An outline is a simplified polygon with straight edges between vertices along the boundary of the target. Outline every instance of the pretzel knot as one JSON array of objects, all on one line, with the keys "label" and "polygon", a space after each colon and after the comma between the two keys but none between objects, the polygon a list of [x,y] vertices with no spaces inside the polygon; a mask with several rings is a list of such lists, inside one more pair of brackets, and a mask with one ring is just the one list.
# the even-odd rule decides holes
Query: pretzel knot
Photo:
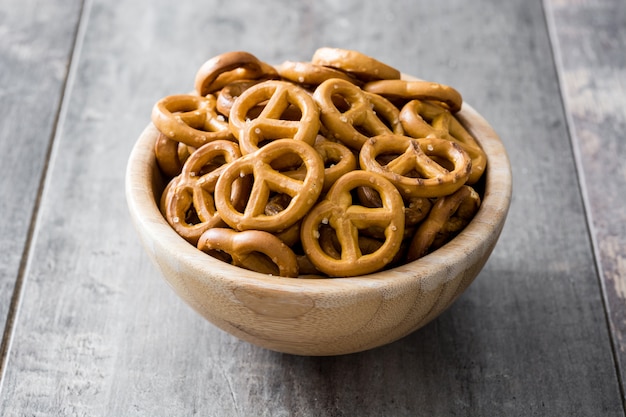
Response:
[{"label": "pretzel knot", "polygon": [[406,135],[416,138],[435,137],[453,141],[459,144],[468,154],[472,161],[472,169],[467,184],[475,184],[480,178],[486,168],[487,160],[486,155],[480,146],[474,138],[450,112],[442,107],[430,102],[418,100],[412,100],[404,105],[400,113],[400,119],[405,131]]},{"label": "pretzel knot", "polygon": [[[360,152],[360,164],[362,169],[381,174],[391,181],[405,197],[437,197],[451,194],[465,184],[471,171],[471,161],[468,155],[458,144],[443,139],[431,138],[414,139],[405,136],[388,134],[374,137],[366,142]],[[391,155],[396,157],[384,165],[380,163],[378,158],[385,155]]]},{"label": "pretzel knot", "polygon": [[[403,238],[404,226],[403,200],[396,188],[383,176],[363,171],[353,171],[338,179],[327,194],[326,198],[316,205],[304,219],[301,228],[301,241],[306,254],[317,268],[330,276],[353,276],[367,274],[379,270],[392,261],[398,252]],[[363,254],[359,242],[359,231],[371,227],[383,228],[385,239],[379,248],[368,254]],[[353,204],[352,191],[361,186],[371,187],[379,193],[382,201],[381,207],[371,208]],[[336,232],[340,255],[326,252],[320,243],[320,231],[327,224]]]},{"label": "pretzel knot", "polygon": [[199,147],[206,143],[216,140],[230,140],[234,139],[227,122],[223,116],[218,116],[216,109],[216,98],[211,95],[204,97],[183,94],[168,96],[158,101],[153,108],[151,118],[154,124],[159,131],[169,138],[193,147]]},{"label": "pretzel knot", "polygon": [[[265,140],[288,138],[303,141],[311,145],[313,144],[320,128],[319,111],[314,101],[304,89],[288,82],[278,81],[266,81],[248,88],[235,101],[230,111],[229,123],[232,131],[239,140],[243,154],[251,153],[259,149],[259,144]],[[281,117],[290,106],[295,107],[299,116],[298,120],[286,120]],[[250,110],[266,102],[258,117],[251,120],[249,116]]]},{"label": "pretzel knot", "polygon": [[[213,194],[214,194],[217,181],[224,169],[226,164],[235,160],[241,156],[238,145],[232,142],[220,140],[209,143],[199,148],[188,158],[183,167],[180,175],[173,179],[168,187],[163,204],[167,220],[177,233],[194,245],[202,233],[210,228],[225,225],[215,207]],[[232,198],[236,206],[240,208],[246,196],[246,188],[244,179],[238,177],[232,185]]]},{"label": "pretzel knot", "polygon": [[[324,178],[324,164],[320,155],[308,143],[291,139],[278,139],[264,146],[254,153],[246,155],[228,164],[218,180],[215,193],[216,208],[224,221],[234,229],[239,230],[257,229],[274,232],[282,231],[300,220],[315,203],[322,190]],[[242,178],[252,176],[252,188],[246,206],[240,211],[232,201],[232,184],[238,178]],[[274,168],[277,160],[296,156],[306,168],[306,174],[303,179],[294,178]],[[284,194],[290,198],[289,204],[280,212],[268,215],[264,212],[272,194]]]},{"label": "pretzel knot", "polygon": [[297,277],[299,273],[298,261],[294,252],[277,237],[268,232],[253,230],[239,232],[226,228],[212,228],[203,233],[198,242],[197,247],[204,252],[215,257],[231,263],[236,266],[262,273],[287,277]]},{"label": "pretzel knot", "polygon": [[413,261],[440,247],[468,224],[477,211],[481,203],[479,194],[471,187],[465,185],[453,194],[439,198],[433,206],[427,218],[421,224],[411,242],[407,256],[407,261]]},{"label": "pretzel knot", "polygon": [[358,150],[369,137],[387,133],[403,134],[403,129],[399,119],[399,110],[390,102],[383,97],[365,92],[350,82],[338,79],[331,79],[324,82],[317,87],[313,96],[320,109],[322,124],[331,131],[335,138],[352,148]]}]

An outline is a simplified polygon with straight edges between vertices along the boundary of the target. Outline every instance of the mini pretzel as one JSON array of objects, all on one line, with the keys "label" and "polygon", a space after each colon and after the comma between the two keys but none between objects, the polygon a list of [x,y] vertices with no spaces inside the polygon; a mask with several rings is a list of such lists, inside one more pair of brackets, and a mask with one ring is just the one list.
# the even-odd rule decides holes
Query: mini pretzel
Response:
[{"label": "mini pretzel", "polygon": [[401,75],[399,71],[371,57],[357,51],[335,48],[325,48],[318,48],[310,61],[314,64],[327,66],[342,70],[353,75],[357,78],[366,81],[386,79],[399,79]]},{"label": "mini pretzel", "polygon": [[[291,83],[280,81],[268,81],[254,85],[244,91],[231,108],[229,122],[232,131],[239,140],[243,154],[255,152],[259,147],[259,143],[266,139],[274,139],[291,138],[313,144],[320,128],[319,111],[310,95],[303,89]],[[300,120],[282,120],[281,117],[291,104],[300,110],[301,116]],[[249,110],[267,101],[257,118],[250,120],[248,114]]]},{"label": "mini pretzel", "polygon": [[190,152],[188,146],[169,138],[161,133],[159,132],[155,145],[154,151],[158,166],[164,174],[171,178],[180,174],[184,162],[189,156]]},{"label": "mini pretzel", "polygon": [[459,144],[469,155],[472,161],[472,171],[467,183],[472,184],[476,183],[483,173],[486,167],[487,159],[486,155],[480,146],[473,137],[453,115],[447,110],[433,103],[417,100],[413,100],[404,105],[400,113],[400,119],[406,134],[415,138],[434,137],[450,140]]},{"label": "mini pretzel", "polygon": [[[407,254],[407,260],[412,261],[421,257],[443,245],[449,239],[449,235],[458,231],[467,225],[478,209],[480,205],[480,197],[476,191],[469,186],[463,186],[453,194],[439,198],[433,206],[428,217],[419,227],[412,241]],[[457,219],[455,222],[453,218]]]},{"label": "mini pretzel", "polygon": [[[381,174],[391,181],[405,197],[437,197],[451,194],[463,185],[469,176],[471,168],[471,161],[468,155],[458,144],[446,140],[433,138],[415,139],[404,136],[387,134],[374,137],[366,142],[360,152],[360,164],[362,169]],[[378,156],[385,154],[395,154],[399,156],[385,165],[381,165],[377,160]],[[440,164],[433,159],[444,162],[449,166],[450,170]]]},{"label": "mini pretzel", "polygon": [[[301,228],[301,241],[306,254],[318,269],[330,276],[353,276],[371,273],[381,269],[391,261],[399,250],[402,241],[404,226],[403,201],[397,189],[381,175],[358,170],[343,176],[337,180],[324,199],[314,207],[304,219]],[[358,242],[359,231],[372,226],[384,228],[386,239],[378,250],[368,254],[363,254]],[[361,186],[373,187],[381,196],[382,208],[370,208],[353,204],[352,191]],[[331,254],[325,252],[320,243],[320,228],[327,224],[334,229],[341,247],[339,260]]]},{"label": "mini pretzel", "polygon": [[286,61],[276,67],[280,76],[285,79],[304,86],[316,86],[329,79],[334,78],[338,78],[356,84],[357,80],[344,72],[336,69],[321,65],[314,64],[310,62],[300,62]]},{"label": "mini pretzel", "polygon": [[[321,157],[308,143],[291,139],[279,139],[273,141],[251,154],[246,155],[228,164],[218,180],[215,195],[216,206],[223,220],[236,230],[257,229],[275,232],[283,230],[294,224],[304,216],[317,200],[322,190],[324,178],[324,165]],[[231,198],[233,180],[249,175],[253,176],[252,189],[246,207],[241,211],[236,208]],[[274,169],[273,164],[278,160],[296,155],[306,167],[307,173],[303,180],[296,179]],[[291,197],[288,206],[281,212],[268,216],[265,211],[271,192],[285,194]]]},{"label": "mini pretzel", "polygon": [[276,78],[278,75],[275,69],[271,66],[261,61],[253,55],[249,53],[241,51],[235,51],[222,54],[214,57],[205,62],[199,69],[196,74],[195,81],[195,90],[201,97],[217,91],[226,85],[234,81],[241,80],[252,80]]},{"label": "mini pretzel", "polygon": [[[359,149],[369,137],[387,133],[403,134],[403,129],[399,120],[399,111],[394,105],[383,97],[367,93],[349,82],[338,79],[331,79],[323,83],[316,88],[313,97],[320,107],[322,122],[333,134],[339,140],[353,149]],[[341,97],[349,107],[345,112],[338,108],[335,101],[337,96]]]},{"label": "mini pretzel", "polygon": [[192,95],[172,95],[159,100],[153,108],[151,117],[154,124],[160,132],[169,138],[193,147],[199,147],[206,143],[216,140],[232,140],[233,138],[228,126],[228,122],[216,113],[216,100],[214,96],[203,97]]},{"label": "mini pretzel", "polygon": [[204,252],[223,260],[226,257],[220,256],[219,252],[228,254],[233,265],[245,268],[257,272],[285,277],[298,277],[299,269],[295,253],[277,237],[267,232],[256,230],[251,230],[239,232],[225,228],[212,228],[203,233],[198,242],[197,247]]},{"label": "mini pretzel", "polygon": [[[234,161],[241,156],[238,145],[232,142],[220,140],[211,142],[197,149],[184,164],[181,174],[173,180],[168,188],[164,203],[166,218],[175,231],[189,242],[195,244],[202,233],[210,228],[224,224],[219,213],[215,208],[213,193],[214,193],[217,181],[227,163]],[[245,196],[245,189],[242,179],[237,179],[232,186],[232,199],[238,202],[237,206],[241,206]]]},{"label": "mini pretzel", "polygon": [[257,84],[262,81],[256,80],[240,80],[229,83],[217,92],[217,101],[216,105],[217,111],[226,117],[230,117],[230,111],[236,99],[246,90],[252,86]]},{"label": "mini pretzel", "polygon": [[390,99],[394,99],[398,98],[405,99],[432,100],[441,102],[446,104],[452,113],[454,113],[460,110],[463,102],[461,94],[456,90],[449,86],[433,82],[424,81],[392,80],[379,80],[367,83],[362,87],[365,91],[383,96]]}]

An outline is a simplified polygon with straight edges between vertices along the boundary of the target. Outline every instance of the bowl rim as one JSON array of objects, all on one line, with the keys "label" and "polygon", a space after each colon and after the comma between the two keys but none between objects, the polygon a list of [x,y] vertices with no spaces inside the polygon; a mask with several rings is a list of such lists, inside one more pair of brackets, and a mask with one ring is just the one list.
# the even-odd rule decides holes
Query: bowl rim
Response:
[{"label": "bowl rim", "polygon": [[[149,122],[134,145],[128,159],[125,177],[125,193],[131,217],[144,245],[160,247],[158,253],[171,252],[179,263],[184,263],[194,271],[194,280],[218,280],[231,287],[265,288],[269,290],[304,293],[310,296],[327,294],[331,292],[338,296],[346,297],[357,288],[406,287],[427,276],[431,281],[421,283],[431,287],[453,277],[458,266],[473,262],[492,249],[500,234],[510,206],[512,190],[512,176],[510,162],[502,141],[486,120],[470,105],[464,102],[461,110],[454,115],[476,139],[488,156],[483,199],[479,210],[471,221],[457,236],[440,248],[417,260],[363,276],[334,278],[305,276],[291,278],[267,275],[231,265],[205,254],[180,236],[170,226],[159,210],[156,194],[158,190],[152,178],[158,173],[153,144],[159,131]],[[432,268],[445,269],[447,273],[437,275],[436,282],[432,282]]]}]

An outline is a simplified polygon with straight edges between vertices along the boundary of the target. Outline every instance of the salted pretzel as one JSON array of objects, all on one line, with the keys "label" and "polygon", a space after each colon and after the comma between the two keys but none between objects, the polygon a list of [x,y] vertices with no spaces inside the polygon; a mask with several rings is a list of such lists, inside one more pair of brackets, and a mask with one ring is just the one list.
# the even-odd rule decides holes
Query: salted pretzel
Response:
[{"label": "salted pretzel", "polygon": [[221,260],[230,261],[233,265],[245,268],[257,272],[285,277],[297,277],[300,273],[295,253],[277,237],[267,232],[256,230],[251,230],[239,232],[228,228],[212,228],[203,233],[197,244],[198,249]]},{"label": "salted pretzel", "polygon": [[407,255],[407,261],[413,261],[442,246],[445,242],[449,240],[451,235],[459,231],[468,224],[477,211],[480,205],[480,196],[472,187],[464,185],[453,194],[439,198],[433,206],[427,218],[419,227],[410,245]]},{"label": "salted pretzel", "polygon": [[311,60],[313,64],[326,66],[338,69],[346,72],[361,80],[366,81],[386,79],[399,79],[401,74],[398,70],[358,51],[336,48],[323,47],[316,50]]},{"label": "salted pretzel", "polygon": [[[230,111],[236,99],[246,90],[252,86],[257,84],[262,81],[256,80],[240,80],[238,81],[234,81],[226,85],[217,92],[215,93],[217,100],[216,107],[218,112],[227,118],[230,117]],[[263,108],[258,108],[258,114],[262,109]]]},{"label": "salted pretzel", "polygon": [[[239,230],[255,229],[276,232],[286,229],[302,218],[317,200],[323,188],[324,174],[324,166],[321,156],[306,142],[290,139],[279,139],[269,143],[256,151],[228,164],[217,182],[215,194],[216,207],[224,221],[233,228]],[[238,210],[231,198],[233,182],[239,177],[253,176],[253,184],[247,204],[243,210]],[[306,176],[301,181],[275,169],[273,164],[279,159],[297,156],[307,168]],[[264,212],[271,193],[281,193],[290,196],[291,200],[285,209],[276,214],[268,215]]]},{"label": "salted pretzel", "polygon": [[[451,194],[464,184],[469,176],[471,168],[471,160],[465,151],[456,143],[442,139],[432,138],[415,139],[404,136],[387,134],[374,137],[367,141],[363,146],[359,155],[360,167],[365,170],[381,174],[393,183],[404,197],[437,197]],[[399,156],[382,166],[377,159],[379,155],[390,154]]]},{"label": "salted pretzel", "polygon": [[[358,150],[369,137],[387,133],[403,134],[403,129],[399,119],[399,111],[394,105],[383,97],[365,92],[350,82],[338,79],[329,79],[317,87],[313,96],[320,109],[320,116],[323,124],[334,136],[338,140],[350,147]],[[345,102],[347,109],[337,107],[338,96]]]},{"label": "salted pretzel", "polygon": [[422,100],[431,100],[445,103],[451,113],[458,112],[461,108],[463,102],[461,94],[455,89],[446,85],[433,82],[418,80],[378,80],[367,83],[362,87],[365,91],[385,97],[389,99],[399,99],[411,100],[415,99]]},{"label": "salted pretzel", "polygon": [[[304,219],[301,228],[301,242],[308,257],[319,270],[330,276],[352,276],[368,274],[381,269],[391,261],[399,250],[403,235],[404,227],[403,200],[395,186],[381,175],[358,170],[344,175],[336,181],[324,199],[314,207]],[[359,230],[372,226],[384,227],[386,239],[377,251],[367,254],[363,254],[358,242]],[[381,196],[382,208],[369,208],[353,203],[352,191],[361,186],[373,187]],[[341,249],[339,260],[332,254],[326,253],[320,244],[320,228],[326,224],[334,229]]]},{"label": "salted pretzel", "polygon": [[286,61],[276,67],[279,75],[285,79],[303,86],[314,87],[331,78],[338,78],[356,84],[360,84],[357,79],[342,71],[326,66],[314,64],[310,62],[302,62]]},{"label": "salted pretzel", "polygon": [[[311,145],[313,144],[320,128],[319,111],[310,95],[302,88],[292,83],[281,81],[265,81],[249,88],[242,93],[231,108],[229,122],[231,130],[239,140],[242,151],[245,154],[254,152],[259,148],[259,144],[265,140],[271,140],[287,138],[303,141]],[[297,107],[302,115],[298,120],[285,120],[280,118],[290,105]],[[265,102],[263,109],[255,119],[249,120],[249,111]]]},{"label": "salted pretzel", "polygon": [[154,149],[157,163],[162,172],[168,177],[172,178],[180,174],[183,164],[190,154],[189,147],[175,140],[171,139],[159,132]]},{"label": "salted pretzel", "polygon": [[[165,210],[165,216],[168,222],[177,233],[191,243],[195,244],[202,233],[210,228],[225,225],[215,207],[214,194],[217,181],[227,164],[237,159],[241,156],[238,145],[230,141],[219,140],[211,142],[199,148],[188,158],[183,167],[180,175],[170,182],[163,203]],[[231,198],[235,201],[234,206],[240,207],[244,204],[247,191],[245,184],[245,179],[239,178],[234,180],[231,189]]]},{"label": "salted pretzel", "polygon": [[199,147],[206,143],[216,140],[233,140],[234,138],[229,129],[228,123],[223,116],[217,114],[216,107],[216,98],[211,95],[204,97],[194,95],[182,94],[168,96],[160,100],[154,105],[151,116],[152,121],[158,130],[170,139],[180,142],[193,147]]},{"label": "salted pretzel", "polygon": [[480,146],[474,138],[452,114],[446,109],[431,102],[418,100],[412,100],[404,105],[399,116],[406,135],[416,138],[435,137],[450,140],[459,144],[468,154],[472,161],[472,169],[467,184],[475,184],[480,178],[486,169],[487,159],[486,155]]},{"label": "salted pretzel", "polygon": [[214,57],[205,62],[197,71],[194,84],[196,92],[201,96],[216,92],[231,82],[241,80],[253,80],[277,78],[278,74],[272,66],[261,61],[256,57],[248,52],[240,51],[234,51],[221,54]]}]

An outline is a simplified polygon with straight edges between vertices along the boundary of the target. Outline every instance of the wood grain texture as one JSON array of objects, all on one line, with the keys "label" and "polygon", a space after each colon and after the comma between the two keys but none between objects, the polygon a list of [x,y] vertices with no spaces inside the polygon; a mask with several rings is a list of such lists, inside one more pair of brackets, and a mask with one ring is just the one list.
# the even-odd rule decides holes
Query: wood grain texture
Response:
[{"label": "wood grain texture", "polygon": [[20,2],[19,7],[11,0],[0,2],[0,138],[0,279],[0,329],[4,329],[15,286],[21,274],[20,270],[29,236],[32,218],[38,197],[59,110],[81,6],[81,1]]},{"label": "wood grain texture", "polygon": [[[200,9],[195,1],[87,1],[88,23],[63,128],[55,142],[47,186],[44,193],[7,370],[0,390],[0,415],[208,415],[221,416],[515,415],[624,416],[623,410],[585,216],[541,2],[537,1],[399,1],[395,2],[209,1]],[[244,343],[208,324],[188,307],[165,284],[141,248],[127,213],[123,182],[126,160],[133,144],[147,122],[153,103],[163,96],[191,89],[196,68],[217,52],[246,49],[270,62],[308,58],[320,45],[358,49],[413,75],[453,85],[492,125],[505,142],[513,167],[515,196],[500,242],[479,278],[447,312],[421,330],[393,344],[358,354],[326,358],[297,357],[275,353]]]},{"label": "wood grain texture", "polygon": [[555,0],[547,0],[547,9],[550,13],[555,46],[559,59],[558,63],[562,81],[565,104],[570,116],[569,120],[573,143],[586,196],[590,227],[595,240],[598,268],[603,282],[623,387],[626,383],[626,268],[626,167],[623,160],[626,156],[626,143],[624,136],[626,123],[626,2],[599,0],[573,3]]}]

